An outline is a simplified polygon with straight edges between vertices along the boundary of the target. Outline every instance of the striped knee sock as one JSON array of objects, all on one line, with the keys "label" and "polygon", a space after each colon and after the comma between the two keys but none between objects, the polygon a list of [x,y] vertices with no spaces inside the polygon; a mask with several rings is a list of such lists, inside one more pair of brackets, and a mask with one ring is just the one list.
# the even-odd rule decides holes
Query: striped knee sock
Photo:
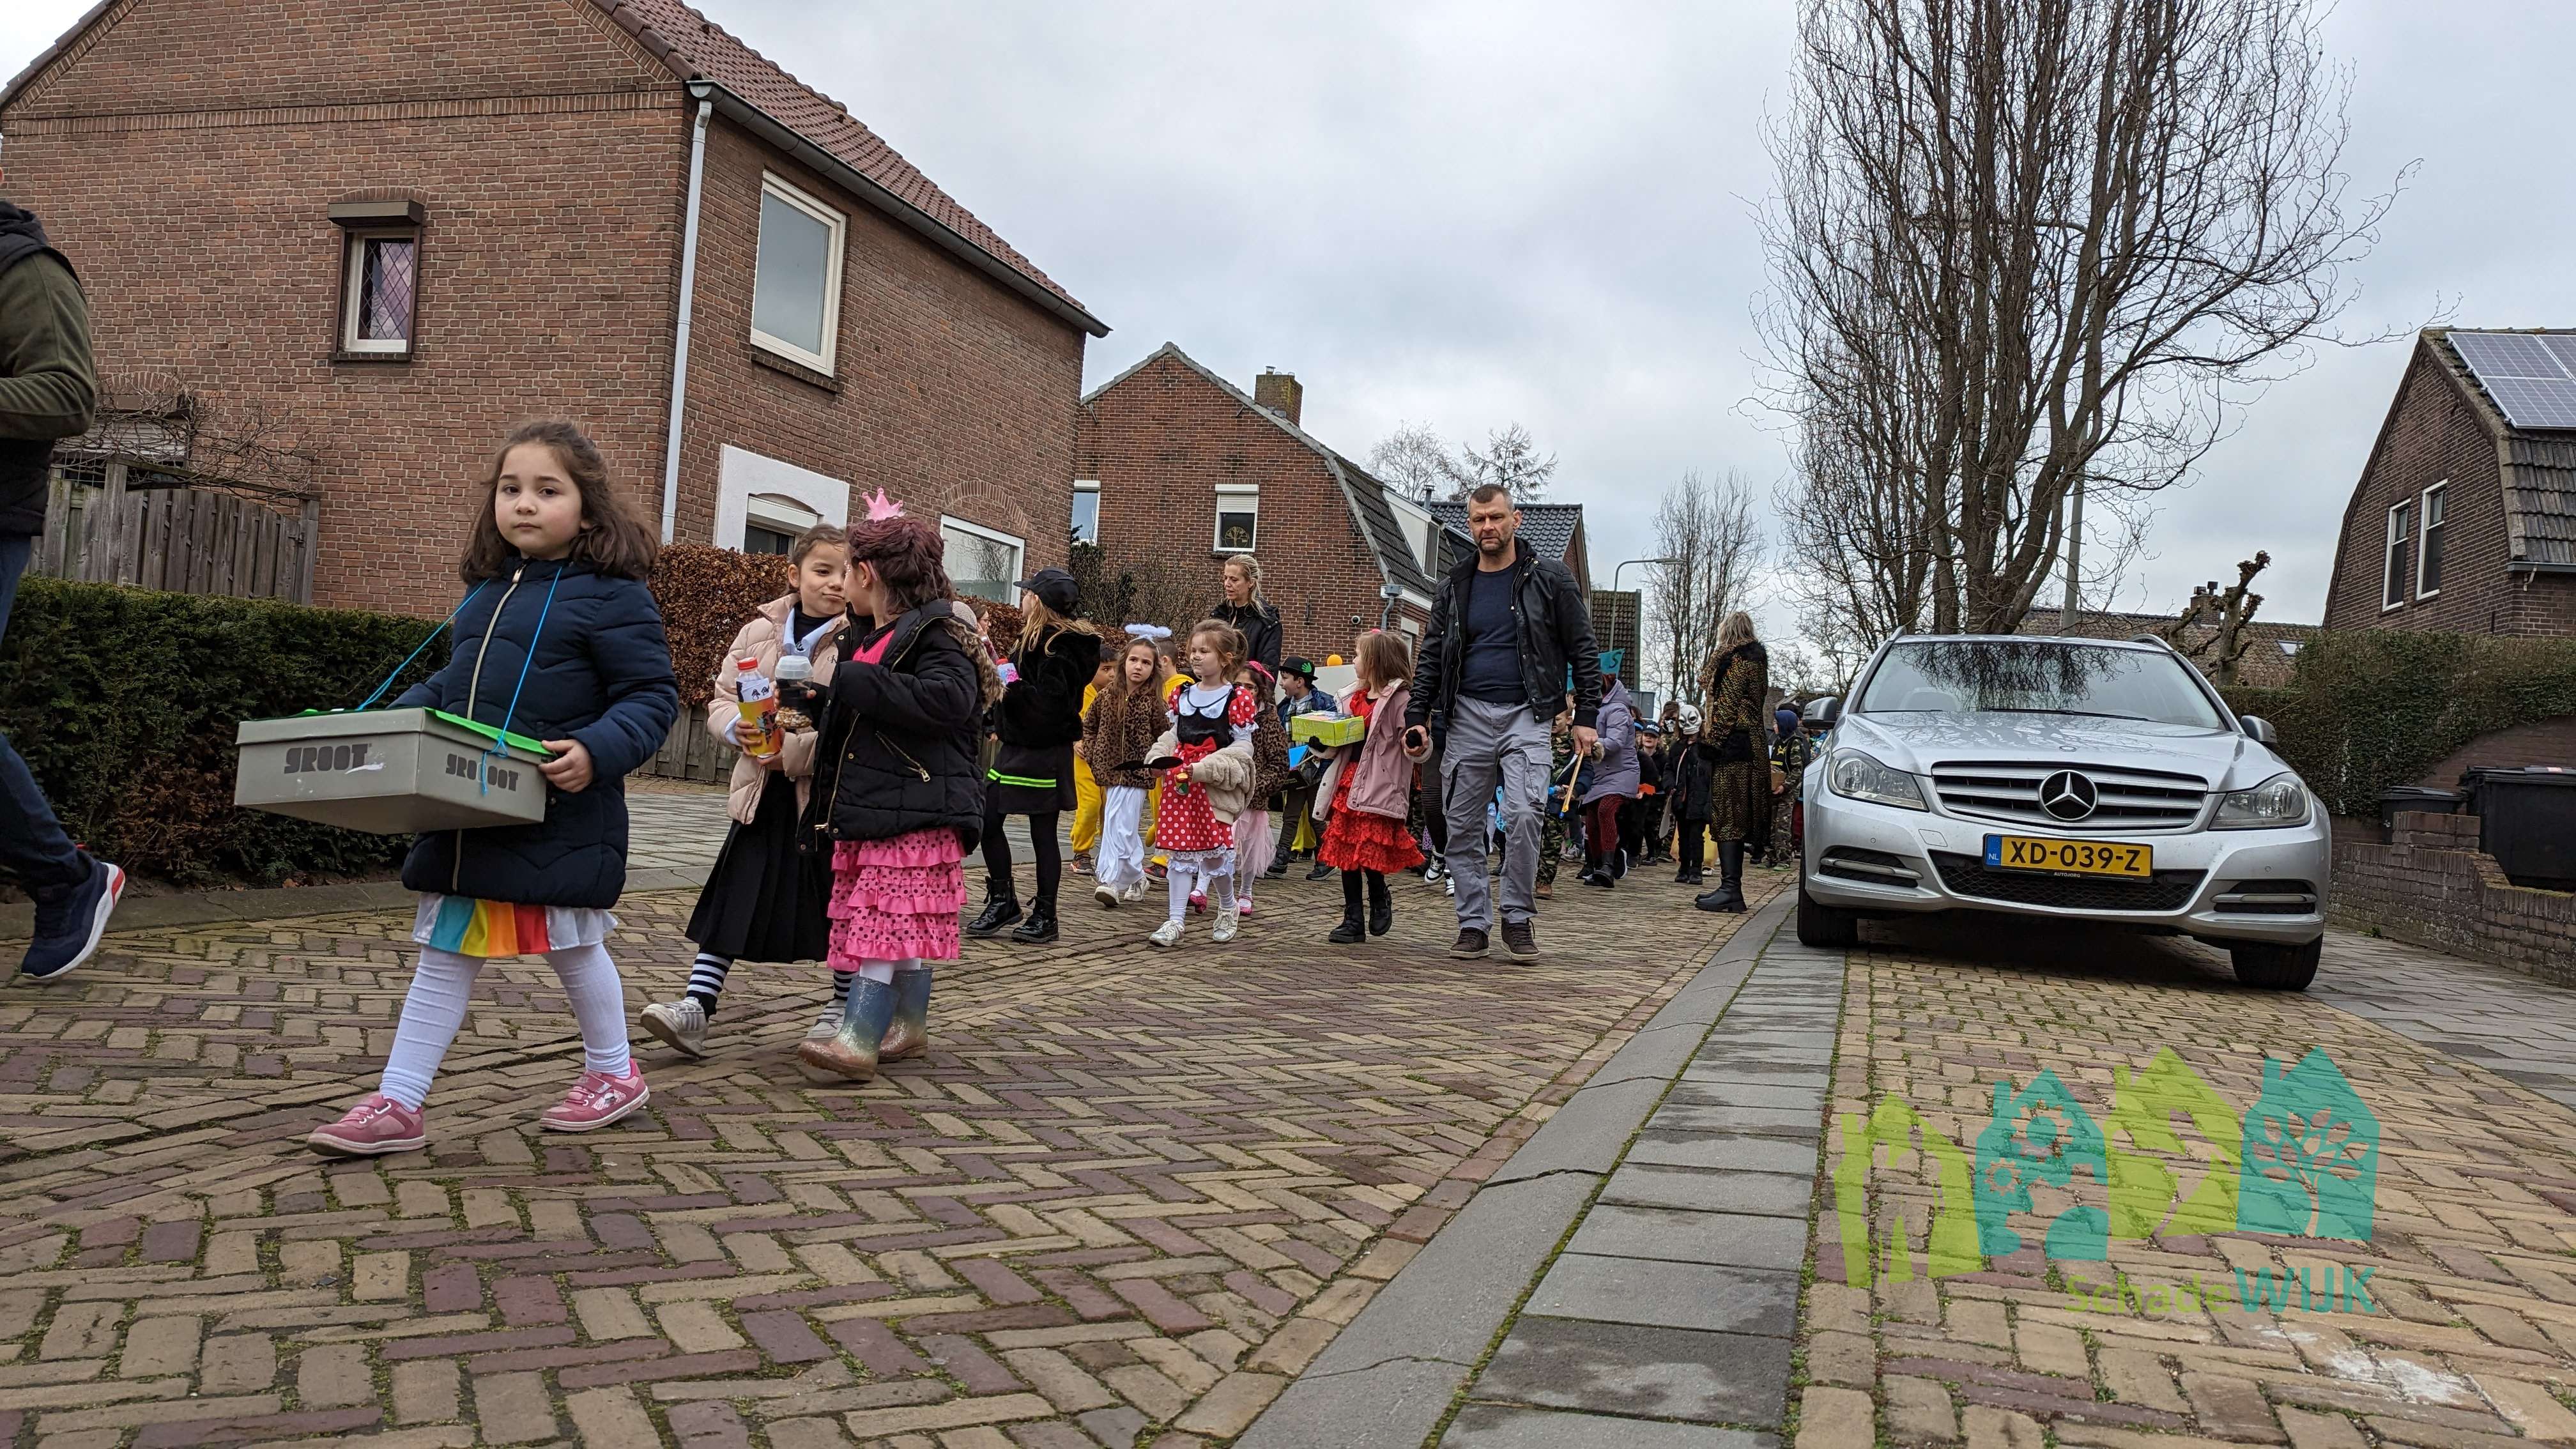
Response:
[{"label": "striped knee sock", "polygon": [[832,973],[831,1001],[833,1008],[837,1010],[845,1007],[853,984],[858,978],[857,971],[843,971],[835,969]]},{"label": "striped knee sock", "polygon": [[693,964],[686,994],[700,1001],[703,1009],[711,1016],[715,1009],[733,963],[732,959],[712,952],[700,951]]}]

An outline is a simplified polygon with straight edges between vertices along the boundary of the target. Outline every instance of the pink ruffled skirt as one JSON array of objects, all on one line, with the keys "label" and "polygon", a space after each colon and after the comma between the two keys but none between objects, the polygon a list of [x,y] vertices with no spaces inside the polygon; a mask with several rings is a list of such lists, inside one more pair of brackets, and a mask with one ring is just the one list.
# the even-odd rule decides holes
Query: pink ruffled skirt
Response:
[{"label": "pink ruffled skirt", "polygon": [[885,840],[837,842],[834,849],[834,882],[827,910],[830,923],[828,964],[836,971],[855,970],[862,960],[956,960],[960,954],[960,915],[965,899],[962,846],[953,828],[932,827]]}]

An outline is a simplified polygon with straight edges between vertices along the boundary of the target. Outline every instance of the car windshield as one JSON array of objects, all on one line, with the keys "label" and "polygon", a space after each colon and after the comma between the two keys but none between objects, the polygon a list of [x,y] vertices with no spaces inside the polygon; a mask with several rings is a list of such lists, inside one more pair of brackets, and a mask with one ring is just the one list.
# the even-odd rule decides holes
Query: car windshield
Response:
[{"label": "car windshield", "polygon": [[2163,650],[2032,640],[1960,639],[1908,642],[1891,648],[1867,684],[1856,710],[1866,714],[1996,712],[2088,716],[2213,729],[2224,728],[2222,718],[2180,661]]}]

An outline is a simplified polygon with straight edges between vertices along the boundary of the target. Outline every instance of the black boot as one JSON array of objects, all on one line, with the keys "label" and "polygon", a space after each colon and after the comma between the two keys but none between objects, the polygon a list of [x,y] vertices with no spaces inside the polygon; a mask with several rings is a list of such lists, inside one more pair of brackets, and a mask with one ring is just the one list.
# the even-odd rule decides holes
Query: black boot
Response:
[{"label": "black boot", "polygon": [[1058,924],[1054,904],[1051,900],[1039,899],[1032,903],[1026,920],[1009,934],[1011,940],[1025,944],[1040,944],[1055,941],[1058,937]]},{"label": "black boot", "polygon": [[966,928],[966,934],[978,938],[990,938],[1021,919],[1021,909],[1009,884],[1001,881],[988,881],[984,908]]},{"label": "black boot", "polygon": [[1740,886],[1745,850],[1743,841],[1725,840],[1717,843],[1721,878],[1718,889],[1696,897],[1694,903],[1699,909],[1719,913],[1743,913],[1747,908]]},{"label": "black boot", "polygon": [[1363,912],[1361,871],[1351,870],[1342,872],[1344,903],[1343,919],[1328,936],[1328,943],[1339,945],[1363,944],[1368,938]]},{"label": "black boot", "polygon": [[1368,907],[1368,931],[1371,936],[1383,936],[1391,929],[1392,919],[1391,894],[1386,879],[1382,874],[1371,871],[1366,876]]}]

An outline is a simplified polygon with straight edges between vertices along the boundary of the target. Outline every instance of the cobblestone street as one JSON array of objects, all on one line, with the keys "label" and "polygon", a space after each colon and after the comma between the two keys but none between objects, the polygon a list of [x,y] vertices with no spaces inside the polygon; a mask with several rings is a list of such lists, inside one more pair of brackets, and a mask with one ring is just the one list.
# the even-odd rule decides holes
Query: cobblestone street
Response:
[{"label": "cobblestone street", "polygon": [[[2568,1045],[2576,1036],[2576,993],[2393,943],[2333,932],[2315,990],[2302,997],[2236,988],[2219,953],[2187,943],[2026,934],[2005,943],[1959,926],[1874,930],[1848,970],[1824,1164],[1830,1174],[1861,1114],[1895,1097],[1970,1156],[1996,1105],[1994,1083],[2024,1090],[2049,1069],[2111,1138],[2114,1183],[2141,1119],[2180,1131],[2180,1153],[2212,1164],[2206,1178],[2156,1185],[2158,1203],[2235,1176],[2231,1110],[2252,1115],[2270,1059],[2279,1071],[2322,1048],[2378,1122],[2374,1220],[2365,1212],[2366,1241],[2161,1226],[2148,1240],[2124,1239],[2115,1198],[2108,1262],[2049,1255],[2036,1239],[2069,1206],[2104,1203],[2099,1181],[2035,1190],[2035,1210],[2014,1215],[2025,1246],[1958,1277],[1922,1277],[1941,1165],[1930,1152],[1882,1148],[1867,1211],[1878,1235],[1902,1218],[1913,1271],[1850,1282],[1829,1179],[1822,1184],[1800,1343],[1804,1377],[1798,1449],[1965,1442],[1973,1449],[2034,1449],[2043,1442],[2123,1449],[2216,1442],[2338,1449],[2381,1443],[2464,1449],[2576,1436],[2576,1120],[2566,1104]],[[2124,1125],[2114,1106],[2168,1046],[2224,1100],[2220,1108],[2173,1082]]]},{"label": "cobblestone street", "polygon": [[[862,1089],[806,1078],[791,1053],[822,996],[819,968],[738,970],[707,1061],[688,1065],[638,1038],[654,1094],[650,1115],[591,1139],[541,1135],[534,1116],[572,1077],[579,1051],[552,977],[539,961],[495,964],[430,1103],[430,1153],[329,1165],[301,1147],[302,1134],[373,1083],[409,975],[409,910],[125,933],[70,982],[0,994],[0,1442],[62,1449],[361,1436],[396,1444],[510,1443],[1035,1446],[1183,1444],[1237,1433],[1561,1102],[1746,918],[1704,915],[1652,872],[1613,894],[1566,886],[1541,918],[1541,962],[1447,960],[1454,919],[1436,889],[1401,881],[1394,935],[1360,951],[1323,946],[1339,890],[1296,873],[1260,888],[1260,914],[1230,948],[1142,949],[1152,915],[1074,901],[1061,944],[1031,951],[978,943],[939,979],[932,1056]],[[687,891],[629,896],[617,947],[636,1007],[685,979]],[[1757,899],[1785,877],[1753,872]]]}]

